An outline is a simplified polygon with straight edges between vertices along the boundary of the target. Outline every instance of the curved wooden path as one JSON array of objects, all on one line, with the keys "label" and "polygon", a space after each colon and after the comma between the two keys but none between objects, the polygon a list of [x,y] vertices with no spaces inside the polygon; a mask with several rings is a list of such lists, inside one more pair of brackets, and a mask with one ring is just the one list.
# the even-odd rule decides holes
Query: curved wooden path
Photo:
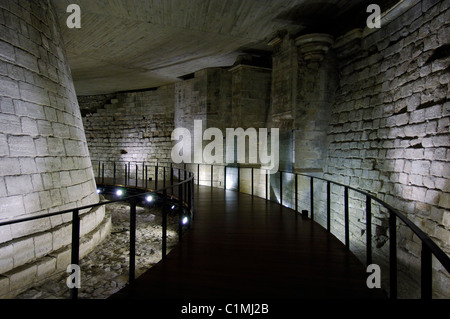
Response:
[{"label": "curved wooden path", "polygon": [[318,224],[279,204],[238,192],[203,186],[196,186],[195,199],[195,219],[190,230],[184,234],[182,243],[174,248],[167,256],[166,261],[159,262],[137,279],[134,289],[126,287],[111,297],[113,299],[131,298],[190,299],[243,298],[247,299],[310,298],[383,298],[379,289],[367,289],[366,284],[367,275],[365,268],[352,253],[346,250],[344,244]]}]

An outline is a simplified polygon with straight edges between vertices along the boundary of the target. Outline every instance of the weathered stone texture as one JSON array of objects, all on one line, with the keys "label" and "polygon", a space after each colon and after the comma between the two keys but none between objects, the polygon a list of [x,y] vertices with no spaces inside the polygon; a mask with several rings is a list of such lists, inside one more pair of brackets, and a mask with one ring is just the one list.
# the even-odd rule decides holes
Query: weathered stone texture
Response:
[{"label": "weathered stone texture", "polygon": [[[170,154],[172,146],[171,135],[174,128],[174,86],[170,85],[154,90],[118,94],[106,104],[96,110],[96,112],[87,114],[83,119],[91,158],[94,164],[95,174],[98,174],[98,168],[95,164],[96,161],[107,162],[117,162],[117,174],[123,174],[124,165],[119,165],[119,162],[128,162],[142,166],[144,162],[148,165],[166,165],[171,161]],[[112,176],[113,165],[108,165],[105,172],[105,176]],[[95,101],[97,97],[86,97],[82,99],[87,104],[91,99]],[[135,165],[132,165],[132,177],[135,173]]]},{"label": "weathered stone texture", "polygon": [[[339,60],[340,83],[330,119],[328,157],[325,177],[374,193],[393,206],[407,213],[408,217],[420,227],[446,252],[450,252],[450,228],[442,223],[442,215],[448,208],[449,148],[448,112],[449,86],[448,68],[450,61],[448,56],[435,57],[441,46],[448,45],[448,16],[450,10],[446,1],[436,2],[423,1],[410,8],[391,23],[383,25],[381,29],[362,37],[359,48],[355,53],[341,56]],[[364,201],[356,199],[355,206],[351,205],[352,240],[363,248],[365,238]],[[387,213],[381,210],[373,216],[377,224],[374,230],[375,241],[387,236]],[[400,236],[399,249],[416,256],[420,256],[420,245],[411,237]],[[448,286],[449,278],[445,272],[436,271],[437,295],[448,295],[444,283]],[[342,233],[343,215],[339,213],[341,203],[335,203],[333,222],[338,224],[334,231]],[[380,249],[376,249],[376,254],[387,255],[387,245],[380,245]],[[418,258],[408,258],[408,262],[418,265]],[[340,54],[345,48],[335,48]],[[434,263],[434,269],[440,269],[438,263]]]},{"label": "weathered stone texture", "polygon": [[[98,202],[98,197],[87,148],[81,116],[55,13],[50,2],[46,0],[20,1],[5,0],[0,2],[0,200],[0,221],[33,216]],[[40,259],[57,249],[55,243],[62,242],[67,243],[66,233],[64,239],[52,231],[53,226],[50,219],[46,218],[8,226],[0,227],[0,272],[2,280],[0,295],[11,294],[36,279],[37,272],[42,275],[42,268],[35,268]],[[102,222],[94,219],[89,226],[90,231]],[[59,224],[70,222],[71,217],[64,216]],[[67,192],[69,187],[80,186],[77,192]],[[13,251],[7,251],[11,246]]]}]

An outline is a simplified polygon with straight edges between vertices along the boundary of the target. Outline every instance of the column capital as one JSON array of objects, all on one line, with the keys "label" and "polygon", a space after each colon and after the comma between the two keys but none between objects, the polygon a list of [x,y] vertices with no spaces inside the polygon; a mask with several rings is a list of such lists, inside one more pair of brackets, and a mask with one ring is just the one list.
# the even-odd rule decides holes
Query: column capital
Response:
[{"label": "column capital", "polygon": [[310,62],[318,62],[322,61],[334,41],[334,37],[328,34],[317,33],[313,33],[300,36],[295,39],[295,43],[299,48],[299,52],[305,61]]}]

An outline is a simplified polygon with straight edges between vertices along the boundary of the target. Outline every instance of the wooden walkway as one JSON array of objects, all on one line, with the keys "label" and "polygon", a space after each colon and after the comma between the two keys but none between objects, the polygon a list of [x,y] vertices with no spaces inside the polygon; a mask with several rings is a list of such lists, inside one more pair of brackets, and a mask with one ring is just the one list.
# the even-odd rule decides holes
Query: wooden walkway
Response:
[{"label": "wooden walkway", "polygon": [[161,261],[138,278],[134,290],[127,286],[110,298],[159,298],[166,299],[253,298],[379,298],[383,296],[379,290],[366,288],[367,274],[364,267],[351,252],[347,251],[342,243],[318,224],[295,214],[293,210],[266,200],[237,192],[203,186],[196,187],[195,198],[195,219],[190,230],[186,232],[181,243],[168,254],[166,262]]}]

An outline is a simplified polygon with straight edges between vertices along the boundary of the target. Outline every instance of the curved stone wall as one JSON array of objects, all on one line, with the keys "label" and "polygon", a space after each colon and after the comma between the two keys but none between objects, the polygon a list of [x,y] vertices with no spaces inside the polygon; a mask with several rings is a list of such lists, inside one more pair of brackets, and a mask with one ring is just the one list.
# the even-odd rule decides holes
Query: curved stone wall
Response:
[{"label": "curved stone wall", "polygon": [[[99,202],[80,112],[55,12],[48,0],[24,1],[5,0],[0,2],[0,222],[58,211]],[[13,225],[0,227],[0,297],[11,297],[27,286],[67,267],[70,261],[71,213]],[[86,253],[107,234],[108,224],[104,217],[104,208],[82,212],[81,235],[86,235],[81,248],[82,253]]]}]

